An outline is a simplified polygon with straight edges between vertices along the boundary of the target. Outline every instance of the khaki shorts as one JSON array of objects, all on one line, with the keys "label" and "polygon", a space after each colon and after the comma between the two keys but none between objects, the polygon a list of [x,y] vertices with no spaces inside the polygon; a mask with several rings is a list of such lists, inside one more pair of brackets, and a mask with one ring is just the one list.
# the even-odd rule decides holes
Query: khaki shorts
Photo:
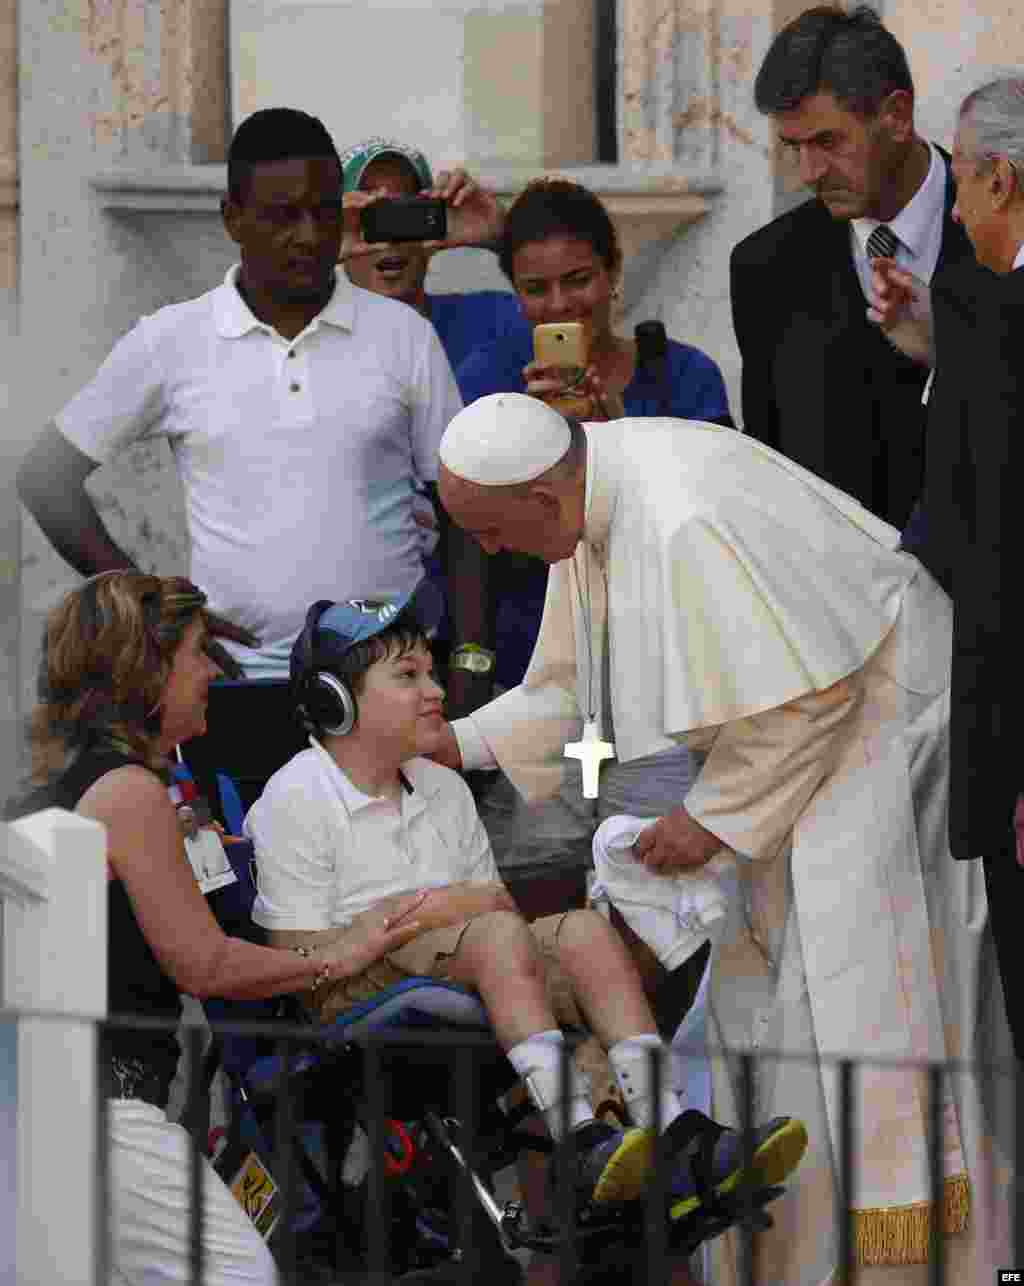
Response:
[{"label": "khaki shorts", "polygon": [[[429,977],[439,981],[451,981],[450,968],[467,928],[474,921],[470,918],[446,927],[429,930],[351,978],[341,979],[318,991],[312,996],[309,1006],[321,1022],[330,1022],[389,987],[413,977]],[[585,1021],[577,1005],[571,982],[559,966],[557,940],[563,922],[570,911],[532,921],[530,926],[543,964],[547,997],[554,1016],[560,1026],[586,1027]]]}]

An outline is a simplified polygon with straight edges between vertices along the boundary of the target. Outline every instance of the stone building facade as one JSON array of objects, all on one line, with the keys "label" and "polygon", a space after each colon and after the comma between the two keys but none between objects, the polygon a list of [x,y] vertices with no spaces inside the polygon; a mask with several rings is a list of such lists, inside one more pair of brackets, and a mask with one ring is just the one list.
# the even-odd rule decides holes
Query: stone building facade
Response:
[{"label": "stone building facade", "polygon": [[[0,0],[0,505],[0,798],[16,779],[19,720],[30,702],[42,617],[75,578],[16,504],[12,475],[26,446],[140,315],[210,288],[233,260],[217,214],[231,122],[262,106],[285,103],[321,114],[341,147],[368,133],[393,133],[423,147],[437,166],[461,161],[508,196],[533,174],[558,170],[595,187],[613,210],[627,250],[622,325],[660,317],[673,337],[698,344],[719,361],[738,408],[738,361],[728,308],[728,256],[733,243],[800,197],[752,100],[753,75],[776,30],[807,5],[789,0],[616,0],[618,165],[595,165],[594,0],[155,0]],[[958,100],[997,66],[1024,64],[1024,31],[1009,0],[884,0],[883,17],[907,48],[918,86],[920,126],[929,138],[948,143]],[[145,567],[167,573],[184,567],[187,553],[178,485],[165,450],[145,447],[98,471],[89,484],[115,537]],[[502,284],[493,257],[481,252],[449,252],[433,268],[431,286],[445,290]]]}]

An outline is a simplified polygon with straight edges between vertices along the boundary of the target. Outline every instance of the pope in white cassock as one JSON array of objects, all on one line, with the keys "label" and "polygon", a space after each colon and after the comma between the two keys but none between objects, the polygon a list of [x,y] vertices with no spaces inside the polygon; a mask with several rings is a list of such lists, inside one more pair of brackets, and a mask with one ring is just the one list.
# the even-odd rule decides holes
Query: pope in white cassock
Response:
[{"label": "pope in white cassock", "polygon": [[[1011,1057],[1001,994],[989,953],[984,885],[977,864],[952,862],[945,838],[952,603],[915,559],[897,549],[899,534],[845,494],[742,433],[695,422],[643,417],[582,427],[523,394],[483,397],[454,417],[441,442],[440,496],[451,517],[492,553],[503,547],[542,557],[552,565],[539,640],[522,684],[452,726],[446,761],[466,769],[499,765],[528,801],[550,797],[560,786],[568,752],[598,766],[607,727],[614,728],[614,755],[624,763],[686,741],[703,763],[686,801],[640,833],[633,848],[632,906],[622,913],[666,963],[695,948],[685,925],[667,933],[663,914],[678,889],[716,877],[729,894],[714,937],[708,1002],[710,1051],[780,1051],[798,1058],[759,1060],[755,1071],[754,1119],[798,1111],[811,1134],[808,1152],[773,1211],[774,1228],[758,1236],[758,1283],[814,1286],[831,1281],[838,1261],[839,1097],[835,1055],[889,1061],[863,1067],[855,1079],[853,1234],[859,1286],[926,1283],[930,1220],[927,1082],[906,1061],[972,1059],[983,1037],[985,1054]],[[972,1073],[951,1073],[943,1082],[941,1220],[950,1282],[983,1282],[1010,1262],[1007,1160],[1014,1131],[994,1125],[996,1099]],[[713,1060],[714,1115],[739,1119],[735,1061]],[[738,1241],[729,1233],[712,1246],[717,1284],[738,1280]],[[637,881],[650,888],[648,920],[636,908]]]}]

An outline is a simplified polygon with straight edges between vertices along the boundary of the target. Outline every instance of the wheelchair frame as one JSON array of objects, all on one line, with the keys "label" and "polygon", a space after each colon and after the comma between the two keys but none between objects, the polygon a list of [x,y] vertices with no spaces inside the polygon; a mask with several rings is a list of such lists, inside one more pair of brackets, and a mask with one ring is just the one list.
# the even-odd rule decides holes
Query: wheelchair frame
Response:
[{"label": "wheelchair frame", "polygon": [[[329,1160],[327,1177],[321,1174],[293,1130],[296,1118],[284,1078],[278,1078],[272,1097],[282,1108],[275,1129],[278,1142],[296,1149],[302,1174],[337,1226],[331,1269],[367,1267],[375,1273],[394,1270],[411,1281],[437,1271],[460,1274],[467,1259],[479,1261],[500,1286],[502,1269],[517,1282],[521,1276],[513,1254],[521,1248],[562,1258],[565,1280],[595,1281],[607,1270],[610,1250],[625,1251],[624,1269],[645,1285],[651,1279],[646,1266],[653,1257],[688,1257],[700,1244],[737,1225],[752,1229],[770,1227],[772,1220],[763,1208],[782,1192],[781,1188],[752,1189],[743,1183],[728,1199],[704,1191],[700,1209],[683,1219],[669,1219],[664,1164],[646,1200],[608,1211],[588,1209],[558,1223],[529,1227],[521,1202],[498,1203],[493,1187],[493,1175],[527,1149],[550,1154],[551,1141],[517,1128],[532,1110],[528,1105],[506,1116],[491,1102],[481,1123],[494,1132],[490,1146],[482,1151],[472,1128],[464,1140],[462,1123],[440,1103],[421,1105],[410,1119],[417,1122],[419,1153],[441,1157],[447,1166],[448,1205],[446,1230],[431,1230],[422,1193],[404,1169],[390,1191],[382,1176],[394,1144],[384,1133],[387,1106],[380,1098],[380,1076],[372,1073],[366,1077],[368,1096],[352,1095],[344,1112],[324,1114]],[[227,851],[242,887],[218,907],[218,893],[211,894],[211,906],[226,932],[256,940],[261,936],[250,916],[255,887],[248,858],[232,843]],[[370,1164],[366,1192],[357,1193],[342,1180],[345,1155],[361,1122],[380,1165]],[[229,1073],[238,1107],[253,1111],[265,1136],[267,1097],[237,1072]],[[355,1226],[368,1203],[390,1212],[396,1197],[400,1211],[397,1229],[371,1219],[369,1236]],[[285,1182],[284,1217],[279,1222],[286,1266],[295,1258],[294,1234],[287,1226],[290,1184]],[[351,1060],[361,1040],[343,1040],[324,1065],[337,1071],[342,1058]],[[208,1090],[222,1046],[215,1035],[203,1074]],[[324,1034],[309,1026],[297,1038],[326,1046]],[[493,1039],[489,1043],[510,1084],[516,1079]],[[572,1193],[567,1188],[559,1192],[561,1209],[572,1210]],[[441,1038],[449,1049],[466,1035],[457,1031]],[[394,1264],[394,1247],[405,1250],[405,1262]],[[240,1128],[240,1112],[232,1113],[232,1127]],[[463,1194],[454,1204],[450,1199],[453,1187]],[[238,1002],[251,1008],[268,1002]],[[274,1025],[262,1033],[275,1039]],[[366,1101],[360,1123],[360,1098]],[[264,1136],[263,1150],[273,1150]],[[215,1032],[222,1024],[213,1016]]]}]

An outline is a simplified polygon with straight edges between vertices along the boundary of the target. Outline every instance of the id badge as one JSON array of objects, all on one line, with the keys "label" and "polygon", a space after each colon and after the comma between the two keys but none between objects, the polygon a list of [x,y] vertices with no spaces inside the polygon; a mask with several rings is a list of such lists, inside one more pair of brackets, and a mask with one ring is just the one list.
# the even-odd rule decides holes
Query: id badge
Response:
[{"label": "id badge", "polygon": [[185,835],[184,840],[185,849],[194,875],[203,895],[235,882],[237,878],[231,866],[219,834],[211,827],[200,827],[192,837]]},{"label": "id badge", "polygon": [[174,782],[168,789],[168,796],[176,811],[183,838],[186,855],[200,889],[204,895],[237,881],[218,832],[212,825],[209,806],[205,798],[199,794],[193,781],[187,779]]}]

